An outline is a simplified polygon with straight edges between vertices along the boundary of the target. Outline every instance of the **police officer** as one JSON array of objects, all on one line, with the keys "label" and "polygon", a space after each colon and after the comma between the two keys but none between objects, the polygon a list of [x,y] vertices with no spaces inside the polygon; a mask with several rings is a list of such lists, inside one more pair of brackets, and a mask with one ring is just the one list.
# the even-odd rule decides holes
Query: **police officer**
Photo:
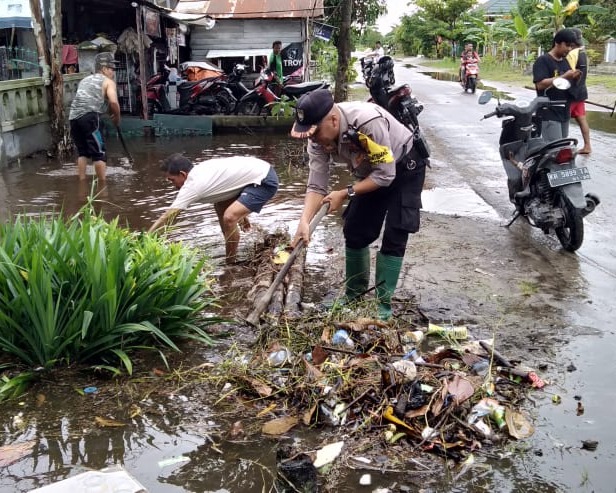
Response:
[{"label": "police officer", "polygon": [[[420,222],[421,194],[425,176],[425,167],[428,163],[426,152],[420,154],[413,147],[413,132],[399,122],[384,109],[372,103],[360,102],[346,102],[335,104],[331,93],[324,88],[306,94],[297,101],[295,122],[291,132],[293,138],[308,138],[309,174],[303,211],[293,242],[294,246],[301,238],[307,244],[309,240],[309,223],[323,203],[329,203],[331,212],[337,211],[348,201],[344,215],[345,261],[346,265],[345,286],[346,300],[355,300],[367,291],[370,277],[370,256],[369,245],[378,239],[384,223],[382,243],[376,258],[375,282],[379,308],[379,318],[386,320],[391,317],[391,298],[397,284],[409,235],[418,231]],[[340,190],[328,190],[330,159],[345,163],[356,179],[354,184]]]}]

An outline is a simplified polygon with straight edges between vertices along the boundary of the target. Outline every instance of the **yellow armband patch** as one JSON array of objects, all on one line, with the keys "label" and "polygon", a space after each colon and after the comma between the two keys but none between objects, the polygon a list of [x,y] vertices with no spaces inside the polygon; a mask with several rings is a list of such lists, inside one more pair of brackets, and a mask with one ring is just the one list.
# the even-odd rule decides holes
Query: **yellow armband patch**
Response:
[{"label": "yellow armband patch", "polygon": [[386,146],[381,145],[375,142],[366,135],[358,131],[360,142],[369,159],[371,165],[375,166],[381,164],[389,163],[394,161],[394,157],[392,151]]}]

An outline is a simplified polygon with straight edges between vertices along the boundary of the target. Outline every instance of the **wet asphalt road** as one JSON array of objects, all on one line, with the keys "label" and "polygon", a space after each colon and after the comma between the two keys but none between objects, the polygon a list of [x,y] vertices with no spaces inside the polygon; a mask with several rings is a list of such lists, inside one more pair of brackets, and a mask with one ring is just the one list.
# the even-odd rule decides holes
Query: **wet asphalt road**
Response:
[{"label": "wet asphalt road", "polygon": [[[563,316],[573,337],[567,342],[552,348],[556,354],[556,364],[565,368],[570,361],[575,361],[575,371],[563,373],[555,386],[548,391],[568,396],[583,395],[585,402],[591,402],[591,410],[581,417],[570,411],[550,404],[539,405],[537,432],[530,442],[531,447],[546,451],[546,457],[537,460],[535,475],[541,481],[560,483],[566,491],[614,491],[611,468],[616,456],[615,420],[611,408],[616,396],[614,383],[616,339],[614,328],[614,292],[616,285],[616,140],[615,134],[594,129],[591,122],[600,122],[603,128],[616,128],[615,122],[609,121],[609,113],[589,114],[593,155],[578,158],[578,165],[589,167],[592,179],[584,183],[585,192],[593,192],[603,200],[595,212],[585,218],[585,238],[582,247],[574,254],[563,252],[555,236],[547,237],[541,231],[517,221],[509,230],[501,228],[501,235],[514,235],[516,247],[533,253],[527,256],[529,271],[551,272],[579,288],[564,290],[562,305],[570,307]],[[431,145],[438,174],[433,175],[430,186],[468,191],[460,196],[461,202],[474,195],[476,201],[483,202],[484,208],[493,210],[504,225],[511,216],[512,209],[507,196],[504,172],[498,152],[501,119],[495,118],[481,121],[482,116],[493,110],[496,100],[481,107],[477,102],[481,89],[475,95],[465,94],[457,82],[437,80],[399,61],[396,65],[396,83],[410,83],[415,94],[425,107],[420,120]],[[533,99],[534,91],[483,81],[487,85],[509,93],[516,98]],[[596,452],[580,451],[580,440],[593,437],[601,442]],[[579,128],[572,124],[570,135],[581,140]]]}]

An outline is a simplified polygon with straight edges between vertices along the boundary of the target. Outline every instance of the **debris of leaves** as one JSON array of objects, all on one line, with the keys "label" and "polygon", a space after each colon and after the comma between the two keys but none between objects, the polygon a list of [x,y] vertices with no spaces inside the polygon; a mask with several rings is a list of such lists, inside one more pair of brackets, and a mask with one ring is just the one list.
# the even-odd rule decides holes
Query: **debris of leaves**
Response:
[{"label": "debris of leaves", "polygon": [[[416,457],[426,452],[457,461],[464,461],[473,453],[509,439],[523,439],[532,435],[534,428],[520,406],[526,393],[535,389],[538,377],[535,372],[514,365],[493,349],[493,341],[458,340],[427,332],[427,324],[384,323],[364,316],[336,323],[329,313],[289,327],[269,327],[262,332],[251,361],[236,365],[227,364],[225,378],[238,391],[237,395],[229,395],[228,399],[256,403],[256,416],[261,417],[262,432],[271,436],[285,433],[295,426],[326,427],[363,439],[369,436],[371,444],[379,446],[379,454],[387,453],[395,445],[395,455],[400,456],[400,446],[404,449],[404,457]],[[271,362],[282,350],[284,355],[275,366]],[[344,338],[335,338],[338,331],[344,331]],[[418,337],[418,330],[423,330],[425,337]]]}]

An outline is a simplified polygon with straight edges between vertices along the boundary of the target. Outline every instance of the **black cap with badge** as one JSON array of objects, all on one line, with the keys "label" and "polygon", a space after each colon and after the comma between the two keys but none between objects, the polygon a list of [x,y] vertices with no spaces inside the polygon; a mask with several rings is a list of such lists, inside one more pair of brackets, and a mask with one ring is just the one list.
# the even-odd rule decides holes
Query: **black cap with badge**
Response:
[{"label": "black cap with badge", "polygon": [[291,136],[297,138],[305,138],[310,137],[320,122],[328,115],[334,104],[333,96],[329,90],[325,89],[318,89],[302,95],[296,105],[295,122],[291,132]]}]

